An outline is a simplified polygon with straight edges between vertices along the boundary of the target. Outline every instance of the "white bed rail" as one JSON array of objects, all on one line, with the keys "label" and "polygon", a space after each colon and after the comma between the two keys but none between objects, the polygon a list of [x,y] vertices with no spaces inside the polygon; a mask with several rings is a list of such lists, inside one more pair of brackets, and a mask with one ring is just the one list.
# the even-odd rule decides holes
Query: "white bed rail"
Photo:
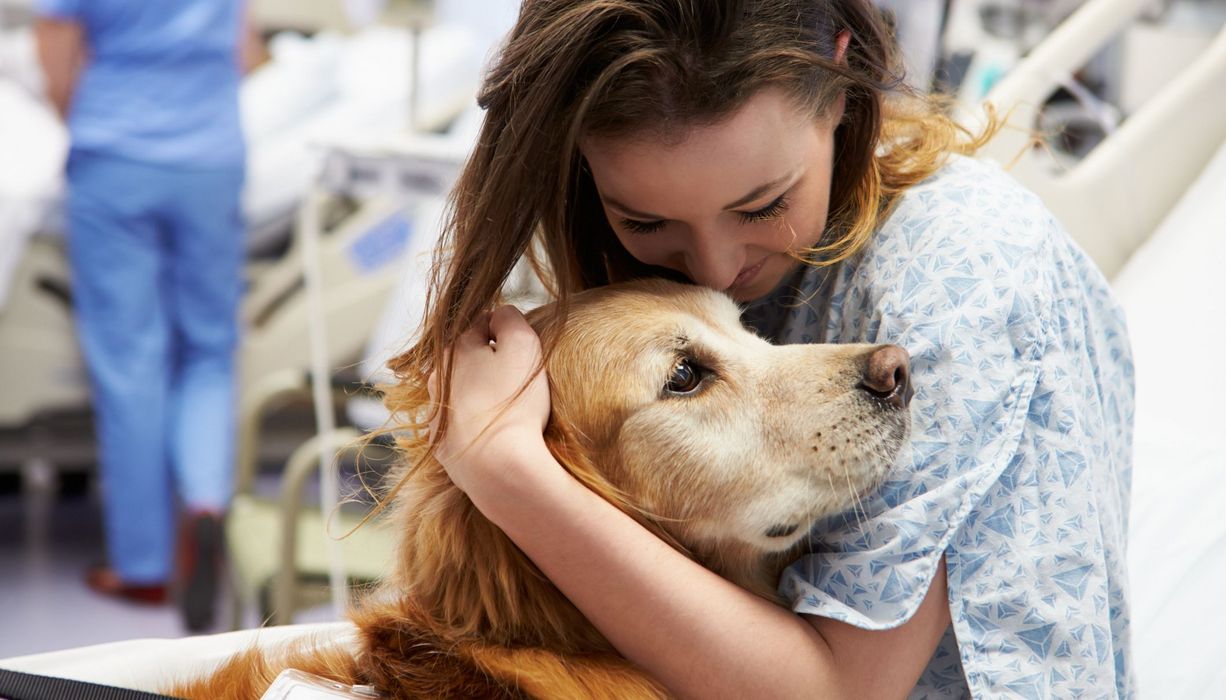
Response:
[{"label": "white bed rail", "polygon": [[1014,163],[1009,172],[1038,194],[1110,279],[1157,226],[1226,138],[1226,28],[1201,55],[1078,163],[1062,170],[1043,152],[1028,148],[1041,106],[1056,89],[1152,3],[1147,0],[1089,0],[993,88],[987,98],[1009,121],[981,154],[1003,163]]}]

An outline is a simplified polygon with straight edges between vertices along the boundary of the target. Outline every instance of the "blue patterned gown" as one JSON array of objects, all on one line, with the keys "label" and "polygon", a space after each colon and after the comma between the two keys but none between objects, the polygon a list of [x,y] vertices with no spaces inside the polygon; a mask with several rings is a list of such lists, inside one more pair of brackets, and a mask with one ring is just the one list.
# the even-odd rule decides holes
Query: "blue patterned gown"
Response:
[{"label": "blue patterned gown", "polygon": [[1131,464],[1133,370],[1124,319],[1101,274],[1039,201],[994,165],[956,156],[933,177],[910,190],[862,253],[832,269],[805,267],[788,283],[746,308],[745,322],[776,342],[890,342],[909,350],[914,387],[912,444],[862,509],[820,522],[812,534],[813,552],[785,570],[779,589],[797,612],[834,618],[868,630],[896,627],[916,612],[944,552],[952,623],[911,697],[1097,698],[1134,696],[1130,666],[1125,545]]}]

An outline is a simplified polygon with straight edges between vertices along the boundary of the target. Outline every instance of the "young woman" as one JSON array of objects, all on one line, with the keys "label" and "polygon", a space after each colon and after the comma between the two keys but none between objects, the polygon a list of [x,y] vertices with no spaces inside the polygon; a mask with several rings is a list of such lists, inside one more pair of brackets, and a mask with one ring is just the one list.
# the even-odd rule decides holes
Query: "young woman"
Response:
[{"label": "young woman", "polygon": [[[450,475],[622,652],[683,696],[697,697],[1053,697],[1132,695],[1123,558],[1130,462],[1132,370],[1123,321],[1100,274],[1037,200],[995,167],[963,157],[976,146],[929,102],[897,88],[889,36],[868,0],[528,0],[480,97],[488,112],[480,142],[455,191],[448,254],[436,267],[430,310],[418,345],[393,363],[402,379],[439,386],[433,438]],[[787,569],[779,588],[790,610],[756,597],[701,568],[576,482],[550,456],[541,437],[549,406],[547,378],[536,372],[544,347],[516,309],[496,306],[499,288],[517,259],[535,244],[558,298],[578,290],[644,275],[664,275],[723,290],[745,305],[745,322],[777,342],[891,342],[910,350],[914,385],[912,449],[863,507],[814,529],[814,551]]]}]

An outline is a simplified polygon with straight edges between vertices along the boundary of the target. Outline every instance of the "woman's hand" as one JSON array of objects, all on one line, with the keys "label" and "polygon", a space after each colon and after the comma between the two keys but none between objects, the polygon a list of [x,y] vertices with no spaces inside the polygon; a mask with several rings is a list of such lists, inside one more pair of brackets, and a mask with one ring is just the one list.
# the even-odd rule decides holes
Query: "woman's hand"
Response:
[{"label": "woman's hand", "polygon": [[[453,369],[450,388],[447,431],[437,449],[436,456],[455,484],[475,500],[485,491],[497,492],[507,478],[516,478],[515,468],[521,465],[530,466],[538,460],[516,459],[516,455],[539,454],[543,445],[543,431],[549,417],[550,401],[548,382],[544,370],[538,371],[543,351],[538,336],[519,310],[512,306],[504,306],[479,318],[476,324],[462,335],[449,353]],[[438,401],[440,374],[437,370],[428,380],[432,399]],[[515,397],[522,386],[525,391]]]}]

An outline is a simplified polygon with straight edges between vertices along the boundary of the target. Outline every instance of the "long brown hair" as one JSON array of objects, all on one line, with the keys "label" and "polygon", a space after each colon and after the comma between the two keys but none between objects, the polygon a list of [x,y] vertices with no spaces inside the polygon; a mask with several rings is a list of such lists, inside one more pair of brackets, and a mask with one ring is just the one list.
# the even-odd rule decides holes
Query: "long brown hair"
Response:
[{"label": "long brown hair", "polygon": [[[901,192],[935,172],[950,152],[972,152],[981,142],[958,128],[936,102],[903,88],[888,27],[870,0],[527,0],[478,97],[486,113],[478,142],[451,195],[449,219],[431,278],[426,315],[417,344],[390,364],[401,381],[422,386],[432,370],[443,367],[441,402],[447,403],[450,373],[443,360],[448,348],[484,312],[492,308],[516,261],[529,254],[556,300],[554,322],[564,319],[567,294],[608,283],[649,275],[675,276],[671,271],[640,264],[623,249],[607,221],[577,145],[585,134],[613,136],[648,130],[667,136],[683,134],[687,126],[713,123],[732,114],[760,89],[769,86],[785,90],[798,106],[821,118],[843,95],[845,112],[835,132],[834,166],[827,227],[810,259],[829,265],[855,254],[868,240]],[[836,40],[845,32],[850,41],[842,60],[835,61]]]}]

